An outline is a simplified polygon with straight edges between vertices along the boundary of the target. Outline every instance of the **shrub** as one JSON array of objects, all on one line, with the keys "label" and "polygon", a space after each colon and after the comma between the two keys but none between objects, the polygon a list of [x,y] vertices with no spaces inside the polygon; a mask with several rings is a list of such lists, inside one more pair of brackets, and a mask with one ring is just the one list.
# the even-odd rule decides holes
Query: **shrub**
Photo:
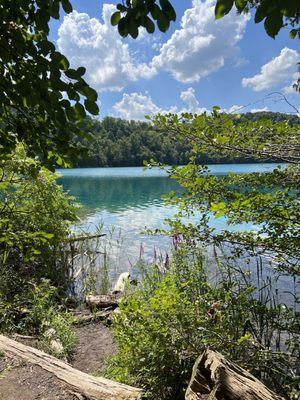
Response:
[{"label": "shrub", "polygon": [[249,370],[273,388],[284,394],[290,393],[295,385],[293,374],[295,373],[296,353],[292,354],[293,346],[282,349],[282,343],[276,347],[275,343],[278,336],[284,330],[288,336],[292,331],[288,332],[287,322],[293,320],[293,313],[290,309],[268,304],[261,299],[257,300],[255,288],[248,279],[243,280],[234,275],[233,270],[222,267],[221,275],[216,282],[207,276],[201,252],[182,246],[174,255],[170,269],[162,273],[156,265],[144,276],[143,283],[132,293],[123,300],[120,306],[120,313],[114,320],[113,329],[118,345],[118,354],[111,361],[107,372],[109,376],[126,383],[144,387],[149,398],[165,400],[184,398],[184,392],[191,374],[192,367],[196,359],[205,347],[213,348]]},{"label": "shrub", "polygon": [[[26,295],[26,308],[24,316],[19,322],[17,328],[19,332],[28,334],[37,335],[41,340],[42,348],[49,353],[62,358],[67,358],[71,356],[76,342],[75,334],[72,329],[71,325],[72,321],[72,316],[63,309],[63,307],[58,305],[58,296],[57,289],[50,284],[49,280],[44,279],[38,284],[31,283],[29,292]],[[58,345],[56,349],[55,344]]]},{"label": "shrub", "polygon": [[[32,283],[39,285],[44,278],[49,279],[51,284],[59,289],[59,294],[63,295],[68,287],[70,275],[65,260],[66,256],[62,244],[68,238],[70,224],[76,220],[76,208],[71,197],[67,196],[56,182],[56,175],[41,166],[39,162],[26,156],[24,149],[20,146],[14,154],[0,164],[0,312],[0,330],[7,330],[17,329],[29,309],[32,298]],[[31,314],[33,329],[38,325],[37,315]]]}]

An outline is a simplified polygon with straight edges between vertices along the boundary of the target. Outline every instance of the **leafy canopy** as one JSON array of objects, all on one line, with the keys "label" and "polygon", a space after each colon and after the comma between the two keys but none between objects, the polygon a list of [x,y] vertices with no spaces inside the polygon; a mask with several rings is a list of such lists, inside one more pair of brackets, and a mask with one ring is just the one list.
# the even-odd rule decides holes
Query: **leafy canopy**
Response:
[{"label": "leafy canopy", "polygon": [[[264,22],[264,27],[267,34],[274,38],[283,27],[287,26],[291,27],[290,38],[300,37],[300,30],[299,26],[300,18],[300,5],[298,0],[217,0],[215,8],[215,15],[217,20],[235,9],[240,13],[250,12],[252,8],[254,11],[254,19],[255,23]],[[170,22],[176,20],[176,13],[171,3],[167,0],[126,0],[126,4],[120,2],[117,6],[118,10],[112,15],[111,19],[112,25],[118,25],[118,29],[121,36],[131,35],[135,39],[138,35],[138,29],[140,26],[145,27],[148,33],[153,33],[156,25],[160,31],[164,32],[170,27]]]},{"label": "leafy canopy", "polygon": [[38,155],[45,160],[55,159],[56,163],[63,164],[63,159],[59,156],[67,157],[75,149],[71,142],[73,135],[82,135],[76,124],[88,113],[98,115],[97,94],[84,80],[85,68],[71,69],[66,57],[57,51],[53,43],[48,40],[49,28],[49,22],[51,18],[58,19],[62,8],[66,14],[72,12],[72,6],[69,0],[3,0],[0,5],[0,72],[1,76],[0,91],[0,108],[1,112],[0,129],[0,155],[2,159],[16,147],[17,143],[21,142],[25,144],[28,155]]},{"label": "leafy canopy", "polygon": [[[70,13],[72,8],[70,0],[3,0],[0,4],[0,73],[2,77],[0,85],[0,158],[3,159],[14,150],[18,143],[24,143],[28,156],[39,156],[47,165],[52,165],[54,161],[61,165],[79,149],[73,139],[82,136],[90,136],[79,128],[78,123],[88,113],[98,115],[97,94],[84,80],[85,68],[71,69],[66,57],[57,51],[54,44],[48,39],[50,18],[59,19],[61,12]],[[138,35],[138,29],[141,25],[150,33],[154,32],[156,24],[160,31],[164,32],[169,28],[170,22],[176,20],[176,13],[169,0],[128,0],[117,5],[117,11],[111,16],[111,23],[118,26],[119,34],[124,37],[130,35],[135,39]],[[218,0],[216,4],[216,18],[220,18],[229,12],[235,6],[239,12],[248,12],[251,8],[255,9],[255,22],[264,21],[266,32],[274,38],[281,28],[287,25],[293,28],[289,34],[293,38],[299,35],[299,2],[295,0]]]},{"label": "leafy canopy", "polygon": [[[275,123],[267,119],[256,121],[242,120],[240,116],[231,116],[220,114],[216,108],[212,115],[200,115],[184,114],[181,118],[176,115],[157,116],[154,123],[163,131],[169,130],[178,141],[187,141],[191,144],[190,161],[185,167],[173,167],[168,173],[186,189],[180,197],[173,195],[170,200],[179,206],[180,211],[178,221],[171,221],[174,232],[183,234],[200,242],[209,241],[217,245],[227,244],[231,246],[231,251],[240,254],[245,251],[249,254],[266,256],[273,267],[289,274],[299,274],[300,258],[299,222],[300,206],[299,202],[300,188],[299,184],[300,142],[300,124],[292,126],[287,122]],[[263,162],[270,161],[287,163],[265,173],[231,174],[229,176],[219,177],[209,174],[209,168],[198,163],[197,156],[203,152],[215,157],[229,156],[233,159],[241,156]],[[255,232],[228,228],[220,232],[213,230],[209,223],[209,218],[212,213],[217,218],[225,216],[229,225],[251,223],[255,225]],[[185,224],[180,217],[200,212],[201,217],[196,224]]]}]

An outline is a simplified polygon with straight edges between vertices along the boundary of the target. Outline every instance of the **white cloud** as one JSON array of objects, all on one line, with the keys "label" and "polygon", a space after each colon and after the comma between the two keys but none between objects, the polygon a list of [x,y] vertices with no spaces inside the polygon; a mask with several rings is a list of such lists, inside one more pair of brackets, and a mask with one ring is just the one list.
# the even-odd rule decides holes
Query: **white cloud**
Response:
[{"label": "white cloud", "polygon": [[180,95],[180,98],[186,103],[188,107],[192,110],[196,109],[199,105],[199,103],[195,95],[195,90],[191,87],[189,87],[186,91],[182,91]]},{"label": "white cloud", "polygon": [[153,101],[151,97],[147,92],[144,94],[135,92],[130,94],[124,93],[122,99],[118,102],[112,107],[114,115],[118,117],[130,120],[143,120],[146,115],[173,113],[181,114],[186,112],[199,114],[209,111],[205,108],[199,107],[199,103],[196,98],[194,89],[190,87],[186,90],[181,92],[180,96],[181,100],[187,105],[179,109],[177,106],[172,106],[168,109],[164,109],[156,105]]},{"label": "white cloud", "polygon": [[234,105],[232,106],[227,110],[225,111],[230,114],[234,114],[239,112],[245,107],[243,106],[238,105]]},{"label": "white cloud", "polygon": [[148,94],[144,94],[135,92],[130,94],[124,93],[122,99],[113,106],[113,111],[115,116],[129,120],[143,120],[146,115],[152,115],[161,112],[161,109],[156,105]]},{"label": "white cloud", "polygon": [[242,105],[233,105],[229,108],[220,108],[219,113],[233,114],[238,113],[243,109],[246,107]]},{"label": "white cloud", "polygon": [[260,91],[276,87],[279,85],[285,84],[293,81],[293,77],[297,68],[297,62],[299,62],[300,54],[295,50],[286,47],[281,50],[279,55],[261,67],[260,73],[252,77],[242,79],[242,85],[245,87],[249,87],[256,91]]},{"label": "white cloud", "polygon": [[162,45],[159,55],[155,56],[152,61],[153,68],[169,71],[175,79],[181,82],[188,83],[196,82],[221,68],[227,59],[237,58],[239,50],[237,43],[242,39],[247,22],[250,17],[249,15],[238,15],[231,13],[220,20],[215,21],[214,12],[215,1],[211,0],[207,0],[203,2],[200,0],[193,0],[193,4],[192,8],[186,10],[181,21],[181,27],[173,33],[170,39]]},{"label": "white cloud", "polygon": [[88,14],[75,11],[65,17],[58,31],[58,46],[61,52],[69,58],[72,67],[77,67],[83,65],[87,68],[87,80],[93,87],[99,91],[109,90],[112,91],[119,91],[123,89],[128,82],[137,80],[140,78],[151,78],[156,72],[154,68],[144,63],[139,63],[135,61],[130,53],[128,45],[121,38],[117,31],[116,27],[111,26],[110,21],[110,17],[115,7],[113,4],[104,4],[102,13],[103,23],[95,18],[90,18]]},{"label": "white cloud", "polygon": [[251,111],[251,113],[264,112],[269,111],[268,107],[265,107],[261,108],[251,109],[250,113]]}]

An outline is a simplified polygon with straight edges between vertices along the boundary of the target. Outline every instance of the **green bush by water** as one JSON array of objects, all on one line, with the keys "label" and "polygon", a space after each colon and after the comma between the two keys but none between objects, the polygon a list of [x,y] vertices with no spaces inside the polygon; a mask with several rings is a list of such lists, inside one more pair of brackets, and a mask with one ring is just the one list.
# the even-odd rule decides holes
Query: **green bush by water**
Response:
[{"label": "green bush by water", "polygon": [[68,336],[72,337],[65,313],[57,308],[57,304],[62,302],[70,283],[70,273],[66,260],[68,255],[63,244],[68,238],[70,224],[76,220],[76,208],[71,197],[67,196],[56,182],[56,176],[48,170],[42,167],[39,162],[27,157],[23,148],[19,147],[16,152],[0,164],[0,331],[5,332],[15,332],[42,334],[46,322],[55,326],[62,342],[67,343],[65,351],[69,354]]},{"label": "green bush by water", "polygon": [[[222,272],[222,276],[215,284],[208,281],[201,252],[182,248],[174,254],[172,265],[163,274],[156,265],[145,274],[143,283],[122,301],[120,308],[121,313],[114,319],[113,330],[117,341],[119,352],[111,361],[107,372],[109,376],[122,382],[142,387],[146,390],[149,399],[171,400],[182,399],[191,374],[193,364],[206,346],[216,350],[249,370],[273,389],[287,396],[297,389],[295,378],[295,368],[297,357],[297,334],[293,335],[292,322],[294,318],[294,311],[281,305],[271,305],[257,299],[254,286],[247,280],[242,280],[233,275],[232,270],[226,273],[226,267]],[[291,342],[284,341],[272,347],[271,343],[275,343],[278,337],[284,331]]]}]

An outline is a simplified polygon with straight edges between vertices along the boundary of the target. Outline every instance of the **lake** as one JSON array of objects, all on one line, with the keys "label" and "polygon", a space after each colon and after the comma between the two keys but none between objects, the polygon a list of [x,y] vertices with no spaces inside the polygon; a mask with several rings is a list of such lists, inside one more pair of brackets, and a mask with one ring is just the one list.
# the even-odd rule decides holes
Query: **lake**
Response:
[{"label": "lake", "polygon": [[[100,227],[111,239],[111,243],[114,263],[121,263],[120,269],[124,270],[135,263],[141,255],[148,261],[160,254],[162,258],[170,250],[170,239],[162,236],[149,236],[141,232],[147,228],[167,228],[163,220],[172,216],[177,211],[174,207],[165,205],[160,196],[174,190],[179,190],[178,184],[167,176],[165,172],[158,168],[154,168],[146,170],[142,167],[123,167],[121,168],[87,168],[56,170],[61,176],[58,181],[69,193],[73,195],[82,206],[81,214],[81,220],[76,227],[77,230],[94,233]],[[221,164],[209,166],[211,173],[217,175],[222,175],[232,172],[238,173],[257,172],[266,172],[274,169],[277,164]],[[226,227],[226,220],[222,218],[216,219],[211,218],[211,224],[218,229]],[[246,224],[235,228],[250,229],[257,229],[252,224]]]}]

